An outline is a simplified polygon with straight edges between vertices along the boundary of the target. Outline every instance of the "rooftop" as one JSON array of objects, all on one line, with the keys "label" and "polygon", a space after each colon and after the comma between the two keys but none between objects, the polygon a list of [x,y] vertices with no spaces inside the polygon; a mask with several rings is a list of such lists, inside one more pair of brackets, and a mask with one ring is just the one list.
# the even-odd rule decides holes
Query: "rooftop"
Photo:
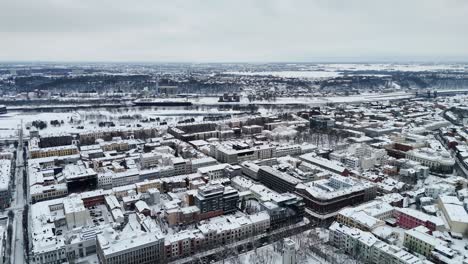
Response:
[{"label": "rooftop", "polygon": [[11,172],[11,160],[5,159],[0,159],[0,191],[8,190],[10,186]]}]

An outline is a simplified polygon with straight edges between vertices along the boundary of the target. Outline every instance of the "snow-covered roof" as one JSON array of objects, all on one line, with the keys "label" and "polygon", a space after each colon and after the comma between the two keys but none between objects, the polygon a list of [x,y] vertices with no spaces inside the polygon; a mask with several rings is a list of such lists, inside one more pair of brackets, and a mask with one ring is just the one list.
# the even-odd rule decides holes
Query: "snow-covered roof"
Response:
[{"label": "snow-covered roof", "polygon": [[445,216],[452,222],[460,222],[468,224],[468,214],[464,207],[462,202],[458,200],[459,199],[455,196],[439,196],[439,200],[447,213]]},{"label": "snow-covered roof", "polygon": [[1,159],[0,162],[0,191],[4,191],[9,189],[11,176],[11,161],[7,159]]}]

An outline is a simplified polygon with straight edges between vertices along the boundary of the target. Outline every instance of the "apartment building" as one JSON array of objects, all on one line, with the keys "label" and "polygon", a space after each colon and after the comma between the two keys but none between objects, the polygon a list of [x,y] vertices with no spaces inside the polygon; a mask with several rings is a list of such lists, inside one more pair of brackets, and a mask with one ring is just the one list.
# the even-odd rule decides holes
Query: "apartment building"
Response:
[{"label": "apartment building", "polygon": [[57,156],[66,156],[79,154],[78,146],[74,145],[65,145],[67,146],[62,146],[43,148],[29,148],[29,157],[30,159],[43,158]]}]

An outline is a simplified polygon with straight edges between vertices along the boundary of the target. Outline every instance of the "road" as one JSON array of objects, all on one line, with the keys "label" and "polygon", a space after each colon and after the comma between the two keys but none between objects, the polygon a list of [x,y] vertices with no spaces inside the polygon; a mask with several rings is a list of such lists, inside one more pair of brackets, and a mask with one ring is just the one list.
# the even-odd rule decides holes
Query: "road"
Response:
[{"label": "road", "polygon": [[23,151],[23,147],[19,143],[17,151],[15,178],[16,191],[13,195],[13,200],[11,204],[10,210],[14,211],[13,228],[12,250],[11,263],[26,263],[25,259],[24,240],[23,233],[25,230],[23,223],[23,214],[24,206],[26,202],[24,189],[23,186],[23,174],[24,168]]},{"label": "road", "polygon": [[[465,178],[468,178],[468,171],[466,167],[463,165],[464,161],[458,157],[453,149],[449,149],[443,140],[440,134],[436,134],[436,139],[449,151],[451,155],[454,159],[456,163],[455,167],[456,171],[460,174]],[[460,125],[456,124],[449,119],[445,116],[446,109],[441,115],[444,119],[452,123],[457,129],[461,129]]]},{"label": "road", "polygon": [[192,256],[184,258],[170,262],[172,264],[184,264],[205,263],[205,261],[215,260],[215,256],[221,256],[228,257],[223,253],[232,253],[233,251],[237,251],[236,247],[240,246],[258,242],[262,239],[267,238],[271,239],[270,243],[271,243],[285,237],[287,237],[303,232],[309,229],[313,226],[309,219],[305,218],[304,217],[304,221],[288,226],[277,229],[270,232],[266,233],[259,234],[253,237],[248,238],[226,245],[192,255]]}]

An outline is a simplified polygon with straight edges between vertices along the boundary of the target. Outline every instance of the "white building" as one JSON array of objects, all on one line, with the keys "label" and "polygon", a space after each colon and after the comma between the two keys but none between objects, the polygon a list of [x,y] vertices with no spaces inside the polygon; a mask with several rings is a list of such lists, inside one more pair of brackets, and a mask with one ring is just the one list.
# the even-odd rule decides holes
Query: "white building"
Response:
[{"label": "white building", "polygon": [[203,157],[205,158],[200,158],[191,160],[191,173],[196,173],[199,168],[204,167],[215,165],[217,164],[217,160],[211,157]]},{"label": "white building", "polygon": [[86,225],[89,218],[89,214],[88,210],[84,206],[84,204],[81,198],[79,198],[77,194],[73,194],[63,199],[63,205],[66,222],[69,229],[72,229],[76,227],[80,227]]},{"label": "white building", "polygon": [[330,160],[338,161],[344,164],[348,167],[352,169],[359,170],[357,169],[367,170],[377,166],[383,165],[388,157],[386,151],[383,149],[375,149],[366,144],[354,144],[349,146],[347,150],[342,150],[336,151],[330,154]]},{"label": "white building", "polygon": [[300,145],[284,145],[282,146],[278,146],[276,149],[276,157],[280,157],[289,156],[287,155],[293,156],[302,154],[302,150]]},{"label": "white building", "polygon": [[296,243],[292,240],[288,238],[286,238],[283,243],[282,262],[282,264],[296,264]]},{"label": "white building", "polygon": [[422,148],[420,149],[414,149],[406,152],[406,158],[410,160],[416,161],[429,168],[434,171],[447,173],[451,173],[455,164],[455,160],[449,155],[451,154],[444,150],[435,150],[431,148]]},{"label": "white building", "polygon": [[156,232],[145,232],[137,230],[117,232],[111,228],[107,228],[103,233],[97,235],[97,253],[100,263],[112,264],[125,263],[143,264],[150,263],[159,263],[164,257],[164,237],[160,234]]},{"label": "white building", "polygon": [[444,195],[455,195],[455,186],[452,185],[447,183],[439,182],[440,183],[425,186],[424,191],[425,189],[425,195],[432,198],[437,199],[439,196]]},{"label": "white building", "polygon": [[162,157],[162,155],[158,153],[151,152],[149,153],[141,153],[140,156],[140,164],[142,169],[148,168],[152,167],[157,166],[159,159],[163,158]]},{"label": "white building", "polygon": [[213,166],[203,167],[198,169],[198,173],[202,175],[203,176],[208,176],[210,179],[211,180],[220,178],[224,176],[225,170],[228,166],[231,166],[228,164],[218,164]]},{"label": "white building", "polygon": [[468,214],[466,210],[463,205],[463,202],[459,201],[456,196],[440,196],[438,200],[438,205],[442,212],[450,227],[450,231],[453,232],[463,234],[465,235],[468,234]]},{"label": "white building", "polygon": [[390,245],[376,238],[373,234],[335,222],[330,226],[329,241],[330,243],[337,248],[344,250],[344,252],[351,255],[362,262],[371,263],[400,264],[424,264],[429,263],[420,259],[414,255],[396,246]]}]

